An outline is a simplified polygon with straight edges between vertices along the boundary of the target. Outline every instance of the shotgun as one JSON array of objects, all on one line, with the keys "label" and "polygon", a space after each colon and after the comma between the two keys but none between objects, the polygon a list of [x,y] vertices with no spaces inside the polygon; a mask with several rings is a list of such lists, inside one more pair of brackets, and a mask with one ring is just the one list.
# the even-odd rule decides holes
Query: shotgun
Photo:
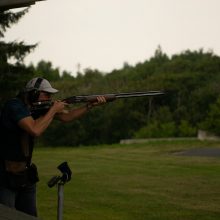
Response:
[{"label": "shotgun", "polygon": [[[117,99],[128,98],[141,97],[148,96],[150,97],[155,96],[162,95],[165,93],[162,91],[148,91],[146,92],[135,92],[119,93],[103,94],[91,95],[87,95],[73,96],[63,99],[62,101],[68,103],[66,104],[85,103],[92,103],[97,101],[97,97],[100,96],[104,96],[106,100],[106,102],[111,102]],[[51,101],[39,101],[41,102],[36,102],[32,104],[31,111],[32,112],[45,111],[49,109],[53,104],[53,102]]]}]

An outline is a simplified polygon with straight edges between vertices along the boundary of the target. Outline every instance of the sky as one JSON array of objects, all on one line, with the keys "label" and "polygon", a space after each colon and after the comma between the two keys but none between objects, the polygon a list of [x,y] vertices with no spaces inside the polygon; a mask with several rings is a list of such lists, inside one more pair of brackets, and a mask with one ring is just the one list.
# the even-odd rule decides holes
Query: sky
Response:
[{"label": "sky", "polygon": [[121,69],[125,62],[132,66],[145,61],[152,57],[160,44],[163,52],[170,56],[174,54],[178,54],[188,49],[193,50],[198,50],[202,48],[206,51],[212,50],[215,54],[220,55],[220,28],[219,24],[220,18],[220,0],[47,0],[38,2],[30,8],[29,12],[20,20],[18,24],[14,25],[6,32],[5,39],[8,41],[23,41],[28,44],[38,43],[38,47],[29,55],[24,59],[26,64],[32,63],[36,65],[40,60],[51,61],[54,67],[58,67],[62,71],[66,70],[75,75],[77,71],[83,72],[86,68],[97,69],[104,73],[108,73],[115,69]]}]

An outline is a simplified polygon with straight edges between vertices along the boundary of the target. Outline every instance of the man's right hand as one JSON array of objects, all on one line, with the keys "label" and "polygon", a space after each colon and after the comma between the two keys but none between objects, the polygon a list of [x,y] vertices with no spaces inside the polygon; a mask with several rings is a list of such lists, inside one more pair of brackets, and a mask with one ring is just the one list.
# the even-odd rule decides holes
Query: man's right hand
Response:
[{"label": "man's right hand", "polygon": [[62,113],[64,109],[67,104],[65,102],[59,101],[54,101],[54,102],[51,108],[57,113]]}]

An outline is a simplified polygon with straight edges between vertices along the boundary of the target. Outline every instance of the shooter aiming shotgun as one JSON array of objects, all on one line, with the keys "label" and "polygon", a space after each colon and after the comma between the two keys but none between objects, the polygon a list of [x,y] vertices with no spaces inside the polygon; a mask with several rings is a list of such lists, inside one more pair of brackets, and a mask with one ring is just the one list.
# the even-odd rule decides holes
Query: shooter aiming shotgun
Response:
[{"label": "shooter aiming shotgun", "polygon": [[[74,96],[67,98],[63,99],[62,101],[68,104],[85,103],[92,103],[97,101],[97,97],[100,96],[104,96],[106,100],[106,102],[111,102],[117,99],[128,98],[141,97],[148,96],[150,97],[155,96],[162,95],[165,93],[162,91],[148,91],[146,92],[137,92],[119,93],[113,94],[115,93],[110,94],[94,95],[86,95]],[[33,113],[42,111],[43,112],[47,111],[53,104],[53,102],[51,101],[42,101],[40,102],[36,102],[32,104],[31,112]]]}]

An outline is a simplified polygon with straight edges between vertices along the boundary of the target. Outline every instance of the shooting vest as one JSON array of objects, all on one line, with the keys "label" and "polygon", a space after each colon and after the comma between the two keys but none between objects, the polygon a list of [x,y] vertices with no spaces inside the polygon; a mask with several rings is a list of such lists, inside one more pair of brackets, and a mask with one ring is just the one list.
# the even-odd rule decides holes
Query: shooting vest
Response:
[{"label": "shooting vest", "polygon": [[17,111],[18,117],[25,117],[29,116],[27,107],[25,105],[20,99],[14,99],[6,104],[1,111],[0,120],[0,131],[1,143],[0,154],[1,164],[3,164],[6,170],[13,172],[20,171],[28,166],[30,166],[33,148],[33,138],[26,132],[20,128],[14,118],[16,118],[12,114]]}]

